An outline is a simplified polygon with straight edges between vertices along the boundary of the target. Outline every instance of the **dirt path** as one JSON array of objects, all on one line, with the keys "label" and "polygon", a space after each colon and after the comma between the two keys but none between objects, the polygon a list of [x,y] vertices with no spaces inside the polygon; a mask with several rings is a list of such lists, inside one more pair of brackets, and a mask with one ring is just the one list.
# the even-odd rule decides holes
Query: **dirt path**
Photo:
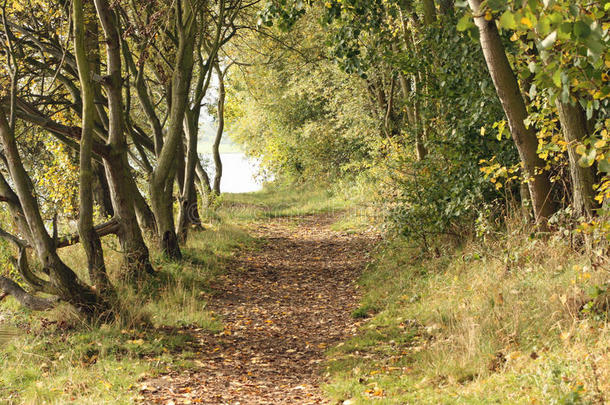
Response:
[{"label": "dirt path", "polygon": [[350,235],[329,230],[334,218],[324,215],[297,218],[274,219],[254,225],[248,230],[252,235],[265,239],[263,246],[255,251],[238,256],[217,287],[218,293],[209,303],[211,309],[222,315],[225,329],[221,334],[212,335],[195,331],[199,353],[195,363],[201,368],[178,374],[169,374],[146,383],[149,389],[144,391],[146,402],[168,404],[194,403],[217,404],[325,404],[320,388],[323,378],[320,368],[326,349],[353,334],[358,324],[350,315],[357,305],[358,297],[355,281],[366,262],[368,253],[374,242],[371,235]]}]

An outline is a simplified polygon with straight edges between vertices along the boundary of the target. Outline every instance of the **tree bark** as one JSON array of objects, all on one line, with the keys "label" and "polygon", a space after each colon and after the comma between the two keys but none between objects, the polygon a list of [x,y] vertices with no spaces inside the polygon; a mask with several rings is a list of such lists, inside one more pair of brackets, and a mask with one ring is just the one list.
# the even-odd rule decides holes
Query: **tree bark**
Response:
[{"label": "tree bark", "polygon": [[[411,119],[411,125],[415,133],[415,147],[416,157],[418,161],[422,161],[427,156],[428,152],[426,147],[424,144],[424,137],[425,125],[423,122],[421,111],[421,106],[419,100],[416,98],[409,107],[409,112]],[[401,88],[406,97],[413,94],[417,97],[420,79],[416,73],[411,76],[412,85],[409,86],[406,78],[401,72]],[[405,18],[401,9],[400,11],[401,31],[403,42],[407,50],[411,51],[414,55],[417,54],[417,49],[413,43],[413,38],[408,33]],[[433,22],[435,19],[435,14],[432,20]]]},{"label": "tree bark", "polygon": [[151,275],[154,271],[150,262],[148,249],[144,242],[135,214],[133,188],[135,186],[127,159],[127,144],[124,131],[123,118],[122,86],[121,69],[120,45],[116,21],[116,17],[107,0],[94,0],[100,22],[105,35],[107,59],[107,71],[108,75],[104,80],[107,89],[109,117],[108,145],[111,149],[109,154],[104,160],[115,216],[119,220],[121,227],[118,236],[124,255],[125,276],[129,278],[138,278],[147,273]]},{"label": "tree bark", "polygon": [[475,17],[475,21],[480,33],[480,41],[485,59],[499,98],[507,117],[511,133],[519,153],[524,168],[524,172],[530,191],[536,222],[542,229],[546,229],[548,219],[555,211],[555,204],[551,199],[551,183],[548,177],[544,172],[545,162],[537,155],[538,140],[534,128],[527,128],[523,122],[528,115],[525,103],[521,94],[517,80],[509,62],[497,28],[495,20],[487,21],[481,13],[481,0],[468,0]]},{"label": "tree bark", "polygon": [[196,165],[196,171],[198,179],[199,179],[200,191],[202,198],[209,198],[211,191],[211,185],[209,177],[206,171],[203,167],[201,163],[198,158]]},{"label": "tree bark", "polygon": [[107,177],[103,165],[95,161],[94,160],[93,165],[94,178],[92,188],[93,186],[93,191],[94,199],[99,207],[99,211],[102,217],[114,217],[114,213]]},{"label": "tree bark", "polygon": [[576,104],[564,103],[557,98],[556,104],[558,109],[560,121],[564,138],[568,145],[568,152],[570,171],[572,182],[573,204],[574,213],[577,217],[582,216],[590,218],[594,215],[594,211],[597,206],[594,199],[595,195],[593,187],[595,183],[595,177],[592,167],[581,167],[578,162],[579,156],[576,152],[575,148],[582,140],[588,136],[586,116],[580,105]]},{"label": "tree bark", "polygon": [[22,238],[29,242],[33,247],[33,243],[30,230],[22,210],[18,197],[14,192],[0,171],[0,200],[7,203],[9,211],[14,223],[18,230]]},{"label": "tree bark", "polygon": [[107,275],[100,237],[94,229],[93,220],[93,191],[94,175],[92,161],[93,130],[96,116],[93,84],[91,79],[92,75],[85,39],[85,27],[91,23],[86,24],[84,20],[95,21],[95,12],[91,3],[80,0],[73,0],[73,7],[72,16],[74,27],[74,47],[81,87],[82,111],[82,129],[80,142],[79,165],[80,169],[79,176],[79,217],[78,226],[81,244],[86,252],[90,279],[100,293],[107,295],[111,293],[112,287]]},{"label": "tree bark", "polygon": [[433,24],[436,20],[436,8],[434,0],[423,0],[422,3],[423,3],[424,17],[424,23],[425,25],[429,25]]},{"label": "tree bark", "polygon": [[217,75],[219,83],[219,90],[217,107],[218,123],[216,135],[213,145],[213,156],[215,167],[215,174],[213,184],[213,190],[216,196],[220,195],[220,186],[223,168],[219,149],[224,129],[224,123],[225,119],[224,116],[226,92],[224,82],[224,77],[228,68],[223,72],[220,68],[218,61],[214,62],[214,69]]},{"label": "tree bark", "polygon": [[197,196],[195,186],[195,182],[196,166],[199,159],[197,155],[197,140],[199,112],[187,111],[185,118],[185,122],[187,141],[187,145],[185,173],[181,187],[181,191],[180,202],[176,232],[181,243],[186,243],[188,235],[188,225],[201,225],[197,204]]},{"label": "tree bark", "polygon": [[0,276],[0,290],[4,291],[5,294],[11,295],[22,305],[32,310],[41,311],[52,309],[57,304],[58,300],[51,298],[41,298],[28,293],[16,283],[12,280],[4,276]]},{"label": "tree bark", "polygon": [[174,225],[172,202],[173,182],[173,172],[175,168],[175,161],[179,143],[182,139],[183,121],[187,105],[194,61],[193,55],[195,39],[195,31],[196,17],[191,5],[181,1],[175,1],[175,12],[178,46],[173,69],[171,91],[171,100],[168,132],[163,146],[157,160],[157,166],[152,174],[150,184],[151,207],[155,216],[161,252],[173,259],[181,259],[181,253]]},{"label": "tree bark", "polygon": [[73,271],[63,263],[57,254],[55,244],[46,229],[40,213],[38,203],[32,193],[30,180],[21,160],[13,131],[7,122],[4,109],[0,105],[0,138],[4,151],[9,172],[26,221],[28,225],[35,250],[43,267],[48,274],[50,285],[53,293],[63,300],[69,303],[89,318],[101,311],[106,311],[109,307],[108,303],[104,300],[90,288],[81,282]]}]

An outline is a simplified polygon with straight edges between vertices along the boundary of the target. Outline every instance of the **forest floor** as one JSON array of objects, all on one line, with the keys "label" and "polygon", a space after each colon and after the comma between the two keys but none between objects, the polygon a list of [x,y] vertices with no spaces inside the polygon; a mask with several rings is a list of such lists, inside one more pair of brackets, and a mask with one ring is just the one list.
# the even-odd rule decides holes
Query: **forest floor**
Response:
[{"label": "forest floor", "polygon": [[212,284],[212,293],[207,299],[207,307],[218,315],[224,326],[219,334],[196,328],[186,331],[193,336],[194,368],[169,372],[140,383],[140,390],[146,403],[174,404],[197,403],[220,404],[326,404],[320,386],[324,379],[321,368],[326,350],[356,333],[361,322],[351,316],[360,299],[356,283],[368,259],[368,255],[375,241],[374,233],[350,233],[333,230],[331,226],[337,219],[337,215],[329,213],[312,214],[260,219],[249,224],[245,230],[260,242],[256,249],[239,253],[228,263],[224,273]]},{"label": "forest floor", "polygon": [[[25,310],[10,298],[0,302],[0,331],[15,331],[13,338],[0,339],[0,403],[13,404],[272,404],[464,404],[513,403],[604,404],[610,391],[610,326],[607,315],[579,310],[589,291],[608,280],[607,258],[596,253],[573,249],[569,240],[559,235],[543,239],[530,236],[530,232],[510,223],[506,235],[490,236],[484,243],[474,237],[457,243],[448,238],[438,239],[435,250],[427,251],[416,241],[398,237],[382,239],[371,229],[376,213],[366,200],[368,194],[356,188],[348,191],[268,189],[255,193],[222,196],[203,216],[205,229],[191,233],[182,261],[170,261],[152,252],[157,275],[135,289],[116,283],[125,309],[113,324],[85,325],[67,304],[42,314]],[[77,245],[61,251],[64,259],[86,278],[84,253]],[[121,267],[115,239],[105,238],[107,261],[114,280]]]}]

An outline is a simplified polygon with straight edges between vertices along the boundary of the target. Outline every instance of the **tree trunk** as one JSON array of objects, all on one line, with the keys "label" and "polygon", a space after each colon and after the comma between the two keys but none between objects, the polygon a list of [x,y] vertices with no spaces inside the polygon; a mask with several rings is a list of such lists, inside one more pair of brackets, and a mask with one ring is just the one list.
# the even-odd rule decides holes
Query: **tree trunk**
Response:
[{"label": "tree trunk", "polygon": [[436,20],[436,8],[434,0],[423,0],[424,19],[424,23],[425,25],[429,25],[433,24]]},{"label": "tree trunk", "polygon": [[94,92],[87,49],[85,39],[85,28],[95,22],[95,12],[90,1],[83,4],[83,0],[73,0],[74,46],[81,88],[81,95],[83,108],[82,113],[82,127],[80,143],[79,165],[80,169],[79,178],[79,219],[78,226],[81,244],[86,252],[90,280],[103,295],[111,294],[113,288],[107,276],[100,236],[94,231],[93,216],[93,189],[94,175],[92,161],[93,130],[95,123],[96,114],[94,100]]},{"label": "tree trunk", "polygon": [[178,42],[178,47],[175,58],[171,83],[171,93],[168,132],[163,146],[157,160],[157,166],[152,174],[150,184],[151,207],[155,215],[158,236],[162,253],[173,259],[181,259],[181,254],[173,218],[172,197],[175,166],[178,143],[182,141],[184,115],[187,108],[194,61],[193,54],[194,50],[196,17],[190,3],[174,2],[176,17],[176,35]]},{"label": "tree trunk", "polygon": [[7,294],[11,295],[22,305],[32,310],[41,311],[52,309],[57,303],[57,299],[42,298],[30,294],[12,280],[6,277],[0,276],[0,290]]},{"label": "tree trunk", "polygon": [[35,250],[44,270],[48,274],[50,287],[53,293],[63,300],[71,304],[78,310],[89,318],[100,312],[104,312],[109,309],[109,304],[90,288],[81,282],[73,271],[63,263],[57,254],[55,244],[46,229],[40,213],[38,203],[34,197],[32,192],[30,179],[24,167],[19,154],[13,130],[8,124],[4,109],[0,105],[0,136],[9,172],[26,221],[28,225]]},{"label": "tree trunk", "polygon": [[594,171],[592,167],[582,167],[578,164],[579,156],[575,150],[576,146],[585,138],[588,136],[587,125],[585,113],[578,104],[563,103],[558,99],[556,103],[558,110],[563,134],[568,146],[568,152],[570,171],[572,181],[573,203],[574,214],[578,217],[583,216],[590,219],[594,214],[594,211],[597,206],[594,198],[595,196],[593,187],[595,183]]},{"label": "tree trunk", "polygon": [[198,121],[199,112],[187,111],[185,118],[185,122],[187,141],[186,164],[184,178],[181,187],[181,191],[179,211],[176,232],[181,243],[185,243],[187,241],[189,225],[200,225],[201,221],[199,215],[197,204],[197,196],[195,186],[196,165],[199,160],[197,153]]},{"label": "tree trunk", "polygon": [[171,259],[176,260],[180,260],[182,256],[175,230],[173,207],[173,191],[174,179],[172,175],[166,180],[166,184],[160,189],[151,190],[151,207],[155,215],[155,220],[157,228],[157,235],[159,239],[159,246],[162,253]]},{"label": "tree trunk", "polygon": [[200,160],[197,158],[196,167],[196,171],[198,179],[199,179],[200,191],[202,198],[208,199],[211,192],[211,186],[209,177],[206,171],[203,167]]},{"label": "tree trunk", "polygon": [[[421,110],[421,106],[419,101],[416,97],[415,100],[411,106],[409,106],[410,114],[412,116],[411,123],[413,129],[415,133],[415,149],[417,160],[421,161],[427,156],[428,152],[424,144],[424,136],[425,124],[422,117]],[[405,18],[401,8],[400,12],[401,28],[401,32],[404,45],[413,55],[417,54],[417,49],[413,43],[413,38],[408,33]],[[419,86],[418,84],[419,80],[417,73],[411,76],[412,85],[410,87],[407,81],[403,74],[401,74],[401,88],[406,97],[411,94],[413,94],[417,97]],[[434,17],[432,23],[435,19],[435,14]],[[409,87],[411,88],[409,92]]]},{"label": "tree trunk", "polygon": [[149,205],[135,183],[134,181],[131,185],[133,192],[134,206],[137,222],[142,230],[150,235],[154,235],[156,231],[156,227],[155,218],[153,213]]},{"label": "tree trunk", "polygon": [[94,199],[99,207],[100,215],[107,218],[114,216],[114,212],[107,179],[103,166],[104,165],[94,161],[93,166],[94,178],[92,183]]},{"label": "tree trunk", "polygon": [[226,70],[223,72],[220,68],[219,63],[215,62],[214,66],[219,82],[219,89],[217,109],[218,109],[217,114],[218,123],[216,135],[213,145],[213,156],[215,167],[215,173],[213,185],[213,190],[216,196],[220,195],[220,186],[222,175],[222,163],[219,148],[224,130],[224,115],[226,92],[224,84],[224,75],[226,74]]},{"label": "tree trunk", "polygon": [[479,29],[481,45],[486,62],[502,106],[507,117],[510,129],[524,167],[524,172],[530,191],[536,222],[542,229],[546,229],[548,219],[555,211],[555,205],[551,198],[551,183],[548,177],[544,172],[545,163],[537,154],[538,140],[534,128],[527,128],[524,123],[524,119],[528,116],[525,103],[521,94],[516,77],[510,65],[497,28],[495,20],[487,21],[481,13],[480,6],[481,0],[468,0],[475,15],[475,23]]},{"label": "tree trunk", "polygon": [[104,162],[115,214],[120,223],[120,229],[118,235],[124,255],[125,276],[138,278],[145,274],[154,272],[150,263],[148,248],[145,244],[135,215],[133,190],[134,184],[127,158],[127,146],[123,122],[123,112],[121,66],[120,45],[116,23],[116,18],[107,0],[94,0],[97,11],[106,39],[107,67],[108,76],[105,82],[107,89],[109,117],[108,145],[111,149],[109,155]]},{"label": "tree trunk", "polygon": [[124,258],[124,276],[129,279],[137,279],[146,274],[154,274],[150,261],[148,248],[144,242],[134,208],[135,203],[133,189],[135,185],[130,177],[131,175],[126,156],[122,153],[113,151],[111,158],[105,160],[105,164],[115,215],[121,225],[117,234]]},{"label": "tree trunk", "polygon": [[29,228],[19,201],[18,197],[14,192],[0,171],[0,201],[6,202],[13,221],[19,232],[21,237],[27,241],[30,245],[34,245]]}]

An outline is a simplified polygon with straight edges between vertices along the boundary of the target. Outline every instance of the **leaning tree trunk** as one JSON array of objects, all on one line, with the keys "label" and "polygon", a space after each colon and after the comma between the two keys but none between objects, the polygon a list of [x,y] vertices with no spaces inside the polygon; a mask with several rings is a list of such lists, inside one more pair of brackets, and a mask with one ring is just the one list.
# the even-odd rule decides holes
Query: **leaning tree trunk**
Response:
[{"label": "leaning tree trunk", "polygon": [[108,77],[105,83],[107,88],[109,127],[108,144],[110,151],[104,162],[115,214],[121,224],[118,235],[125,259],[124,268],[126,269],[125,276],[129,278],[138,278],[147,273],[154,273],[150,261],[148,249],[143,239],[134,210],[133,179],[127,159],[127,144],[124,131],[123,118],[122,86],[120,45],[116,23],[116,17],[107,0],[94,0],[98,15],[106,38],[107,68]]},{"label": "leaning tree trunk", "polygon": [[197,145],[198,121],[199,113],[196,111],[187,111],[185,117],[185,123],[187,140],[186,161],[183,180],[181,186],[181,194],[177,225],[177,234],[180,242],[185,243],[188,236],[188,229],[189,225],[201,225],[197,203],[197,195],[195,187],[196,164],[199,159],[197,155]]},{"label": "leaning tree trunk", "polygon": [[72,305],[89,319],[97,313],[103,312],[109,309],[108,303],[104,300],[93,290],[80,281],[77,276],[59,257],[56,250],[55,242],[49,235],[44,224],[37,201],[34,196],[31,187],[32,182],[24,168],[17,146],[13,129],[8,123],[4,109],[0,105],[0,136],[8,170],[26,222],[29,229],[34,248],[44,270],[48,275],[49,281],[45,282],[45,291],[53,294]]},{"label": "leaning tree trunk", "polygon": [[556,103],[558,110],[563,134],[568,146],[568,152],[570,171],[572,182],[573,204],[574,214],[577,216],[584,216],[589,219],[594,215],[594,211],[597,207],[594,198],[595,196],[593,187],[595,183],[595,177],[592,167],[581,167],[578,162],[579,158],[576,152],[576,147],[588,134],[585,114],[581,107],[577,104],[564,103],[558,99]]},{"label": "leaning tree trunk", "polygon": [[[73,0],[74,46],[81,88],[82,108],[82,126],[80,143],[79,164],[80,169],[79,178],[79,217],[78,226],[81,244],[86,252],[90,280],[102,294],[107,295],[113,290],[107,275],[100,237],[94,229],[93,218],[93,187],[94,177],[92,157],[93,132],[96,114],[94,100],[94,92],[88,55],[85,39],[85,28],[95,22],[95,12],[90,2],[83,4],[83,0]],[[86,18],[89,24],[84,23]]]},{"label": "leaning tree trunk", "polygon": [[523,165],[531,196],[536,222],[542,229],[546,229],[548,219],[555,211],[555,205],[551,198],[551,183],[548,177],[544,172],[545,162],[537,155],[538,140],[534,128],[526,128],[524,121],[528,115],[525,103],[520,91],[517,79],[510,65],[496,25],[495,20],[487,21],[481,13],[481,0],[468,0],[475,17],[475,23],[479,29],[481,46],[491,76],[508,121],[511,133],[517,148]]},{"label": "leaning tree trunk", "polygon": [[99,207],[100,214],[104,217],[113,217],[114,213],[110,191],[103,164],[93,161],[93,168],[94,178],[92,187],[93,187],[94,200],[95,200]]},{"label": "leaning tree trunk", "polygon": [[200,160],[197,158],[196,167],[196,172],[200,189],[200,193],[203,198],[209,199],[210,193],[212,192],[210,180],[209,176],[206,171],[203,167]]},{"label": "leaning tree trunk", "polygon": [[166,138],[157,160],[157,165],[152,174],[149,187],[151,200],[151,207],[155,215],[157,230],[161,252],[173,259],[181,259],[181,253],[174,223],[172,203],[175,162],[178,149],[178,143],[182,141],[183,121],[188,102],[194,60],[193,55],[195,41],[196,23],[195,11],[190,3],[178,2],[174,2],[176,15],[176,36],[178,45],[175,57],[171,85],[171,99],[169,115],[169,125]]}]

